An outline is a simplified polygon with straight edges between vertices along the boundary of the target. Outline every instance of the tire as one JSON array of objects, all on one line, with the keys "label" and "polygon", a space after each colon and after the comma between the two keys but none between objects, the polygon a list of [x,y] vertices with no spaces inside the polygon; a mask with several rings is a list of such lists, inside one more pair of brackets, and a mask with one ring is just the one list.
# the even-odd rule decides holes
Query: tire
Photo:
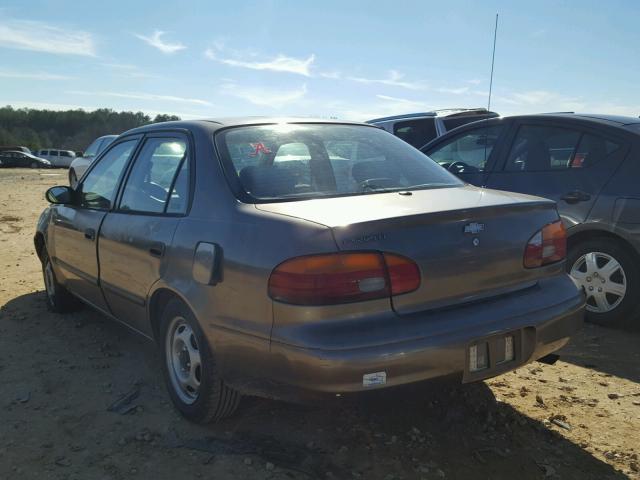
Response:
[{"label": "tire", "polygon": [[607,238],[596,238],[578,243],[570,249],[567,258],[567,271],[579,285],[584,287],[587,298],[586,320],[595,323],[605,326],[622,326],[626,327],[637,326],[637,322],[640,312],[639,304],[637,300],[640,293],[640,271],[638,267],[638,263],[628,249],[615,240]]},{"label": "tire", "polygon": [[75,188],[76,185],[78,180],[76,175],[75,170],[71,169],[69,172],[69,183],[72,188]]},{"label": "tire", "polygon": [[42,265],[48,311],[56,313],[67,313],[75,311],[79,309],[81,305],[80,301],[75,297],[62,285],[57,281],[50,258],[45,250]]},{"label": "tire", "polygon": [[192,312],[180,300],[174,299],[169,301],[161,314],[159,343],[165,380],[173,404],[184,417],[193,422],[200,423],[215,422],[232,415],[238,407],[241,395],[225,384],[218,374],[215,358],[208,342]]}]

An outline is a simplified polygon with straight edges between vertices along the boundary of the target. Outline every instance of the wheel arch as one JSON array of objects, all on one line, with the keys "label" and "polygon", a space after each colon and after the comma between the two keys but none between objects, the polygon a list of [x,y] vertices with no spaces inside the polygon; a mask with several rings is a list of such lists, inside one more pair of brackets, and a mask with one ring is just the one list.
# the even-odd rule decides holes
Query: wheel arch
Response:
[{"label": "wheel arch", "polygon": [[634,246],[626,239],[622,236],[607,230],[592,228],[594,229],[582,229],[573,233],[569,230],[569,235],[567,239],[567,246],[568,250],[585,241],[596,239],[609,239],[614,241],[621,245],[622,247],[632,255],[637,262],[640,262],[640,254]]},{"label": "wheel arch", "polygon": [[37,256],[42,263],[45,257],[44,258],[44,253],[46,249],[46,243],[45,238],[43,233],[38,231],[34,236],[34,244]]},{"label": "wheel arch", "polygon": [[188,308],[193,311],[189,304],[184,297],[174,290],[165,286],[161,286],[152,292],[149,298],[148,305],[148,320],[154,340],[158,340],[160,332],[160,314],[165,306],[172,300],[175,299],[183,303]]}]

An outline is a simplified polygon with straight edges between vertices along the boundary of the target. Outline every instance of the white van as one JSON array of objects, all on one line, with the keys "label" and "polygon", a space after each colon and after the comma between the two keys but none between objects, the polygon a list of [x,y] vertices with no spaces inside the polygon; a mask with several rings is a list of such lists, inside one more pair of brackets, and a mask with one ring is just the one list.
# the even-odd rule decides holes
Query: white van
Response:
[{"label": "white van", "polygon": [[50,161],[53,167],[61,167],[68,168],[76,157],[75,151],[66,150],[52,149],[43,149],[38,151],[37,155],[38,157],[46,159]]}]

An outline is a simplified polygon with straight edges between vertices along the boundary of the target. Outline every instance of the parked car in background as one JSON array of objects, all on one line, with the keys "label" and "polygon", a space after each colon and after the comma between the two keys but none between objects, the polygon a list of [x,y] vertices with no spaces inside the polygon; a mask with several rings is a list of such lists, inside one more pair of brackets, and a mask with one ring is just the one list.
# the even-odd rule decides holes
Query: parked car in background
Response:
[{"label": "parked car in background", "polygon": [[40,215],[34,245],[42,263],[49,309],[60,312],[74,308],[77,297],[158,342],[167,388],[176,407],[186,418],[202,422],[222,418],[234,412],[242,393],[292,399],[354,393],[416,382],[453,374],[466,383],[498,375],[550,354],[563,346],[582,323],[585,297],[564,270],[565,231],[553,202],[539,197],[481,189],[464,183],[394,135],[367,124],[310,120],[260,119],[255,117],[243,120],[186,121],[147,125],[122,134],[98,157],[74,189],[58,185],[45,194],[51,205]]},{"label": "parked car in background", "polygon": [[587,319],[604,324],[625,324],[638,326],[640,313],[640,185],[640,119],[632,117],[556,113],[492,119],[463,126],[428,144],[421,150],[434,160],[469,183],[490,188],[537,195],[555,200],[568,233],[567,269],[587,293]]},{"label": "parked car in background", "polygon": [[31,154],[20,151],[0,151],[0,166],[5,167],[18,167],[41,168],[50,168],[52,165],[48,160],[40,158]]},{"label": "parked car in background", "polygon": [[28,148],[24,146],[0,146],[0,152],[9,151],[17,151],[25,153],[32,154],[31,150]]},{"label": "parked car in background", "polygon": [[117,135],[105,135],[98,138],[91,143],[84,152],[83,156],[74,159],[69,168],[69,183],[73,188],[96,157],[110,145],[117,137]]},{"label": "parked car in background", "polygon": [[37,155],[41,158],[46,159],[50,161],[53,167],[69,168],[72,162],[76,158],[75,152],[70,150],[48,149],[42,149],[37,152]]},{"label": "parked car in background", "polygon": [[419,148],[450,130],[465,124],[484,119],[498,117],[498,114],[483,108],[463,109],[455,109],[435,110],[431,112],[408,114],[374,119],[365,122],[380,127],[397,136],[413,146]]}]

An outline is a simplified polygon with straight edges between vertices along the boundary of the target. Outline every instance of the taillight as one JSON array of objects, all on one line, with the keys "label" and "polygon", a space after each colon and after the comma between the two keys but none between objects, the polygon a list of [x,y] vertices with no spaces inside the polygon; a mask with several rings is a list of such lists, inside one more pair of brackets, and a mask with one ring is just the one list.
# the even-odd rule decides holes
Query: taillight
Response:
[{"label": "taillight", "polygon": [[270,297],[275,300],[298,305],[324,305],[346,303],[387,297],[416,290],[420,284],[420,273],[416,263],[406,258],[395,254],[372,252],[345,252],[328,254],[303,256],[287,260],[276,267],[271,274],[268,288]]},{"label": "taillight", "polygon": [[563,260],[566,256],[566,231],[562,222],[559,220],[545,226],[532,237],[527,244],[524,257],[524,266],[527,268],[534,268],[553,263]]}]

